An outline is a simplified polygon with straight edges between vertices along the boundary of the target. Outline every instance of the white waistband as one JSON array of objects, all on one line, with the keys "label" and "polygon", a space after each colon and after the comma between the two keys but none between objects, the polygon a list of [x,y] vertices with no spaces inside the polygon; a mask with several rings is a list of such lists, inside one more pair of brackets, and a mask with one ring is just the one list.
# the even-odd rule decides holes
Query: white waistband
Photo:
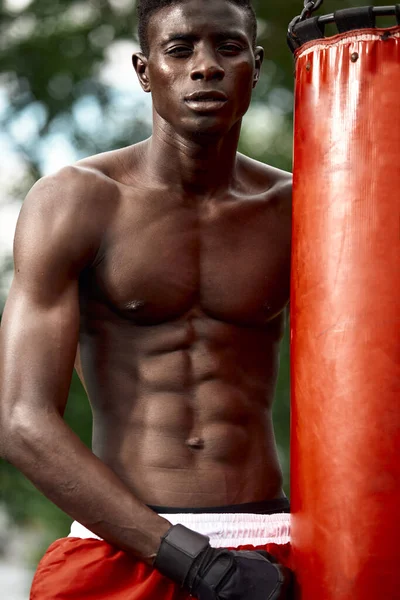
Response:
[{"label": "white waistband", "polygon": [[[169,521],[172,525],[181,524],[210,538],[210,545],[216,548],[225,547],[233,548],[245,545],[262,546],[269,544],[275,544],[282,545],[290,542],[290,514],[283,513],[270,515],[238,514],[223,513],[219,514],[203,514],[191,513],[187,514],[161,514],[160,516]],[[71,531],[68,537],[75,537],[83,539],[102,539],[78,523],[74,522],[71,527]]]}]

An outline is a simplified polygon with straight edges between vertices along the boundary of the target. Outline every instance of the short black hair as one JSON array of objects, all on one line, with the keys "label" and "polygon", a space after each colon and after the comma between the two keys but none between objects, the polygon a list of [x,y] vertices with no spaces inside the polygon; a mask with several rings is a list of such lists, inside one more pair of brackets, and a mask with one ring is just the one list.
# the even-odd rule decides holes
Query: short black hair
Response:
[{"label": "short black hair", "polygon": [[[138,0],[137,8],[138,22],[138,33],[140,46],[143,53],[148,56],[149,52],[148,27],[150,17],[159,10],[165,7],[175,5],[183,2],[186,0]],[[255,12],[250,0],[226,0],[226,1],[239,7],[240,7],[247,12],[250,20],[252,35],[253,48],[255,48],[257,39],[257,21]]]}]

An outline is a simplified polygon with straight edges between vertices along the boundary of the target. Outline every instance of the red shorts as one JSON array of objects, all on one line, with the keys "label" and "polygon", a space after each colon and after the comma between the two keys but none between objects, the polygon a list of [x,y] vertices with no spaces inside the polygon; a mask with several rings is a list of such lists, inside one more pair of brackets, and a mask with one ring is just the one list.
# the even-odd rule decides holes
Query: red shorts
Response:
[{"label": "red shorts", "polygon": [[[190,600],[189,594],[159,572],[137,559],[101,540],[78,524],[73,524],[71,537],[60,539],[52,544],[39,564],[32,584],[30,600]],[[243,514],[189,515],[164,515],[171,523],[179,522],[193,529],[210,536],[211,546],[245,550],[262,549],[268,551],[282,564],[290,568],[289,515],[253,515]],[[251,537],[254,543],[249,543]]]}]

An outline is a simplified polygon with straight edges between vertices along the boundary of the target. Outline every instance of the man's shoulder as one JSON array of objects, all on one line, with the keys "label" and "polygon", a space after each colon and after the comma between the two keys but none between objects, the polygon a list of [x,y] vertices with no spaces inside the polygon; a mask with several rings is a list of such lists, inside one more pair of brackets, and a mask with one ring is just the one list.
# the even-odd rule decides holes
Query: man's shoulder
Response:
[{"label": "man's shoulder", "polygon": [[120,205],[121,198],[124,192],[119,177],[123,178],[128,159],[135,154],[131,148],[91,156],[39,179],[29,192],[23,204],[16,231],[16,248],[24,247],[26,237],[32,237],[32,232],[46,232],[48,246],[52,240],[53,247],[65,247],[71,255],[71,244],[76,254],[80,256],[95,255],[106,231]]},{"label": "man's shoulder", "polygon": [[146,142],[141,142],[136,144],[118,149],[102,153],[88,157],[76,163],[76,167],[87,171],[97,176],[98,180],[106,180],[110,183],[125,185],[131,185],[136,173],[139,168],[140,158]]},{"label": "man's shoulder", "polygon": [[125,179],[134,173],[141,144],[136,144],[131,146],[94,155],[82,159],[71,165],[66,166],[54,173],[41,178],[32,189],[36,196],[38,191],[52,190],[65,197],[70,197],[71,201],[80,200],[90,201],[90,199],[105,196],[109,197],[113,192],[117,193],[119,184],[126,183]]},{"label": "man's shoulder", "polygon": [[248,189],[254,189],[255,193],[260,196],[265,196],[266,199],[276,198],[291,204],[292,190],[292,175],[291,173],[256,160],[242,154],[238,154],[238,158],[240,166],[241,180],[250,187]]},{"label": "man's shoulder", "polygon": [[118,171],[115,165],[119,162],[118,155],[118,150],[92,156],[79,161],[74,164],[66,166],[54,173],[45,176],[38,180],[28,193],[24,203],[24,212],[32,211],[37,214],[45,214],[49,217],[53,214],[57,214],[59,218],[63,216],[75,218],[79,215],[81,224],[87,219],[100,219],[100,215],[107,213],[115,207],[121,192],[118,179],[114,176]]},{"label": "man's shoulder", "polygon": [[93,199],[102,197],[106,190],[110,193],[112,186],[112,182],[100,171],[78,163],[63,167],[59,171],[45,176],[38,180],[30,191],[25,202],[40,205],[44,208],[51,209],[52,205],[56,205],[58,210],[66,209],[67,211],[69,207],[75,207],[90,204]]},{"label": "man's shoulder", "polygon": [[98,244],[105,229],[118,202],[118,192],[116,184],[100,170],[80,163],[65,167],[54,173],[43,177],[36,182],[29,192],[23,204],[17,226],[16,237],[17,246],[23,244],[23,239],[32,232],[45,231],[48,239],[58,239],[62,244],[64,239],[80,240],[78,245],[87,246],[94,246]]}]

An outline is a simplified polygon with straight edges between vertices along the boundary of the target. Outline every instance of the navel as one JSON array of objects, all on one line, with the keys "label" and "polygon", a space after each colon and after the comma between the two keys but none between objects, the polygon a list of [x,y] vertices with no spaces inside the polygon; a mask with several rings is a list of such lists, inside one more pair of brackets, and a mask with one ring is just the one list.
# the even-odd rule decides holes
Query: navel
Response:
[{"label": "navel", "polygon": [[192,438],[186,441],[186,445],[191,448],[194,449],[203,449],[205,446],[205,442],[202,438],[194,437],[196,438]]}]

